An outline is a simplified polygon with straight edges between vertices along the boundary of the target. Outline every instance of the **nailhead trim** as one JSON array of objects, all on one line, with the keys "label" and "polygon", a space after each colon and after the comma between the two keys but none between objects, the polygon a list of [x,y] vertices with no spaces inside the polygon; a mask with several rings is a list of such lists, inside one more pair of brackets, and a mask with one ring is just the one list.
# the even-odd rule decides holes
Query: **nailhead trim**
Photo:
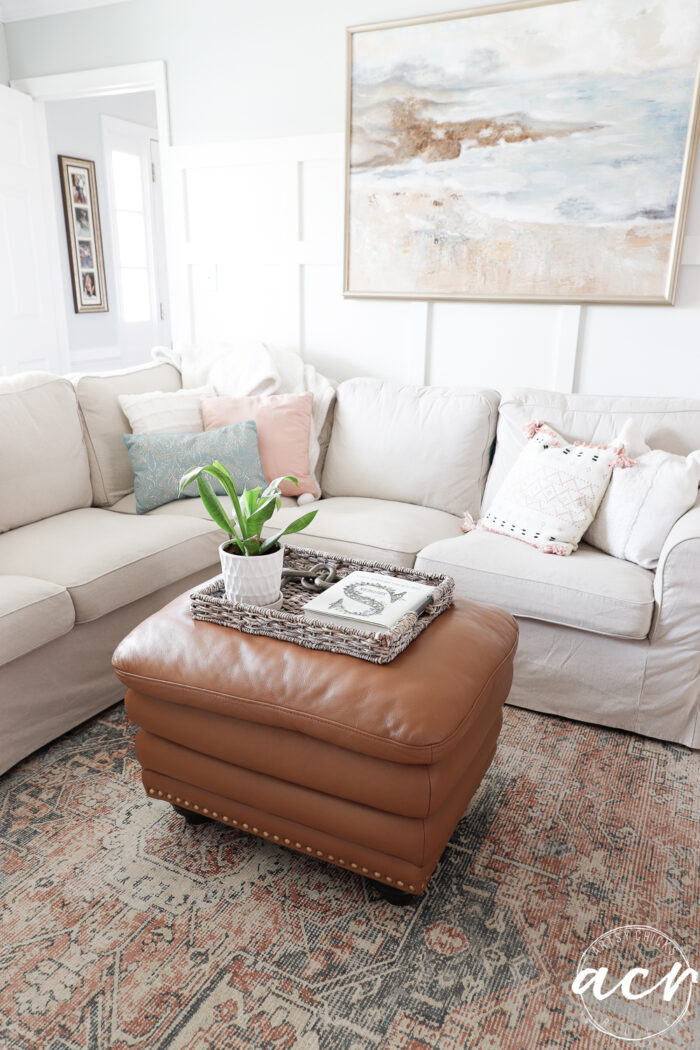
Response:
[{"label": "nailhead trim", "polygon": [[[303,850],[308,854],[312,854],[343,866],[347,863],[343,857],[336,858],[331,854],[326,854],[322,851],[295,841],[293,847],[299,850]],[[198,804],[191,803],[186,799],[182,800],[176,796],[175,802],[202,814],[209,815],[209,810],[205,807],[200,808]],[[248,822],[241,822],[240,827],[246,831],[250,830],[254,834],[269,838],[271,833],[265,829],[261,831],[256,827],[249,828]],[[219,815],[217,811],[212,811],[211,817],[238,827],[239,821],[226,815]],[[163,791],[152,788],[148,788],[148,795],[172,800],[173,796],[169,792],[164,795]],[[390,884],[394,883],[394,879],[375,870],[371,875],[376,879],[380,879]],[[350,867],[354,870],[359,870],[366,875],[370,874],[369,869],[354,862],[350,862]],[[282,839],[274,833],[271,837],[276,842],[282,841],[287,847],[292,845],[291,840],[286,837]],[[423,892],[427,883],[427,879],[418,887],[418,892]],[[401,880],[396,880],[395,884],[403,890],[405,883]],[[408,889],[412,892],[416,892],[415,884],[409,884]]]}]

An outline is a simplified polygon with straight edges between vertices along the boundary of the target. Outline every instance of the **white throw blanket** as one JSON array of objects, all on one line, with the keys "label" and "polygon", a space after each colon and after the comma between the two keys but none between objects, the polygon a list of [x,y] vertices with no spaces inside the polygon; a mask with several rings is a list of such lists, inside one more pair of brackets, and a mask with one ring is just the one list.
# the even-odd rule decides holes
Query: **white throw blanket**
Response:
[{"label": "white throw blanket", "polygon": [[156,346],[151,353],[155,360],[170,362],[181,371],[183,388],[212,385],[218,394],[237,397],[283,393],[301,393],[309,391],[313,394],[313,425],[317,441],[333,398],[334,388],[331,382],[311,365],[307,364],[294,352],[270,349],[260,340],[251,340],[234,343],[217,343],[206,345],[185,345],[179,350]]}]

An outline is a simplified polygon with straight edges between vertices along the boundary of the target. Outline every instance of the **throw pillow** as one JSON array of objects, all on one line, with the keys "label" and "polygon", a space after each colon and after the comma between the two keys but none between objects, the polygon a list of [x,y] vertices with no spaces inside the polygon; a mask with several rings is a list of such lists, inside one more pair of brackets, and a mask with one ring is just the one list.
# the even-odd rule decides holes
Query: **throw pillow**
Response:
[{"label": "throw pillow", "polygon": [[118,400],[134,434],[161,432],[171,433],[200,433],[204,429],[201,416],[200,401],[202,396],[215,393],[211,386],[203,386],[199,388],[181,389],[174,392],[163,392],[159,391],[130,395],[119,395]]},{"label": "throw pillow", "polygon": [[297,478],[299,486],[284,481],[281,486],[282,495],[295,497],[309,493],[315,498],[320,497],[320,488],[311,468],[310,445],[313,438],[312,418],[313,394],[309,392],[301,394],[291,394],[239,397],[203,397],[200,405],[205,431],[250,419],[254,420],[257,426],[260,455],[265,475],[269,482],[277,477],[290,474]]},{"label": "throw pillow", "polygon": [[629,419],[622,433],[628,453],[637,463],[635,470],[615,473],[594,520],[585,535],[586,542],[613,556],[633,562],[647,569],[655,569],[664,543],[675,522],[696,503],[700,481],[700,450],[685,457],[660,450],[649,449],[637,420]]},{"label": "throw pillow", "polygon": [[[488,510],[475,527],[519,539],[545,553],[568,555],[575,551],[581,538],[593,519],[616,466],[630,466],[631,462],[624,456],[624,446],[620,441],[610,446],[596,446],[569,442],[546,424],[533,422],[526,430],[529,441],[504,480]],[[467,516],[462,527],[466,532],[475,526]]]},{"label": "throw pillow", "polygon": [[[123,437],[134,474],[134,489],[136,500],[136,513],[141,514],[178,499],[179,480],[191,467],[208,465],[217,459],[225,465],[235,480],[237,493],[266,484],[258,449],[257,429],[253,420],[195,435],[185,434],[157,433],[141,435],[128,434]],[[182,494],[186,496],[198,496],[198,487],[194,483]],[[216,492],[221,495],[224,491],[217,481],[210,479]]]}]

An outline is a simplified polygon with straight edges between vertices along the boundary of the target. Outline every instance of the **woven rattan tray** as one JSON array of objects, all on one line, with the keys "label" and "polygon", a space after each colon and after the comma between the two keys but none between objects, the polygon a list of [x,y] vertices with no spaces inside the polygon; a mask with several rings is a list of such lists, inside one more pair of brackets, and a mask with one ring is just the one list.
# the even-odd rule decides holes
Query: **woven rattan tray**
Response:
[{"label": "woven rattan tray", "polygon": [[390,631],[369,635],[350,626],[346,627],[308,619],[301,614],[302,606],[314,596],[295,579],[284,579],[282,587],[282,606],[278,609],[231,603],[226,598],[222,576],[190,594],[193,618],[233,628],[246,633],[261,635],[286,641],[311,649],[327,651],[349,655],[378,664],[384,664],[393,660],[453,602],[454,582],[450,576],[436,575],[339,556],[328,556],[309,549],[286,546],[284,556],[284,568],[303,569],[321,561],[332,562],[341,578],[355,570],[372,571],[404,579],[425,583],[436,588],[437,597],[419,618],[413,613],[407,615]]}]

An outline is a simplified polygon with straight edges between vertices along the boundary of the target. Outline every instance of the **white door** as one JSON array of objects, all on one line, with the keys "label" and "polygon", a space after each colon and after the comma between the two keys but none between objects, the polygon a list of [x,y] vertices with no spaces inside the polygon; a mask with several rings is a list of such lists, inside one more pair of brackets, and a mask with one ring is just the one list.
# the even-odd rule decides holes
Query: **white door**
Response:
[{"label": "white door", "polygon": [[157,130],[104,115],[102,119],[103,138],[109,194],[109,208],[113,235],[119,333],[122,362],[127,365],[148,361],[152,346],[169,343],[170,336],[163,254],[162,211],[157,164]]},{"label": "white door", "polygon": [[58,246],[52,207],[46,127],[43,104],[35,102],[26,94],[0,85],[0,374],[8,375],[19,371],[46,370],[62,373],[68,369],[67,339],[59,283]]}]

